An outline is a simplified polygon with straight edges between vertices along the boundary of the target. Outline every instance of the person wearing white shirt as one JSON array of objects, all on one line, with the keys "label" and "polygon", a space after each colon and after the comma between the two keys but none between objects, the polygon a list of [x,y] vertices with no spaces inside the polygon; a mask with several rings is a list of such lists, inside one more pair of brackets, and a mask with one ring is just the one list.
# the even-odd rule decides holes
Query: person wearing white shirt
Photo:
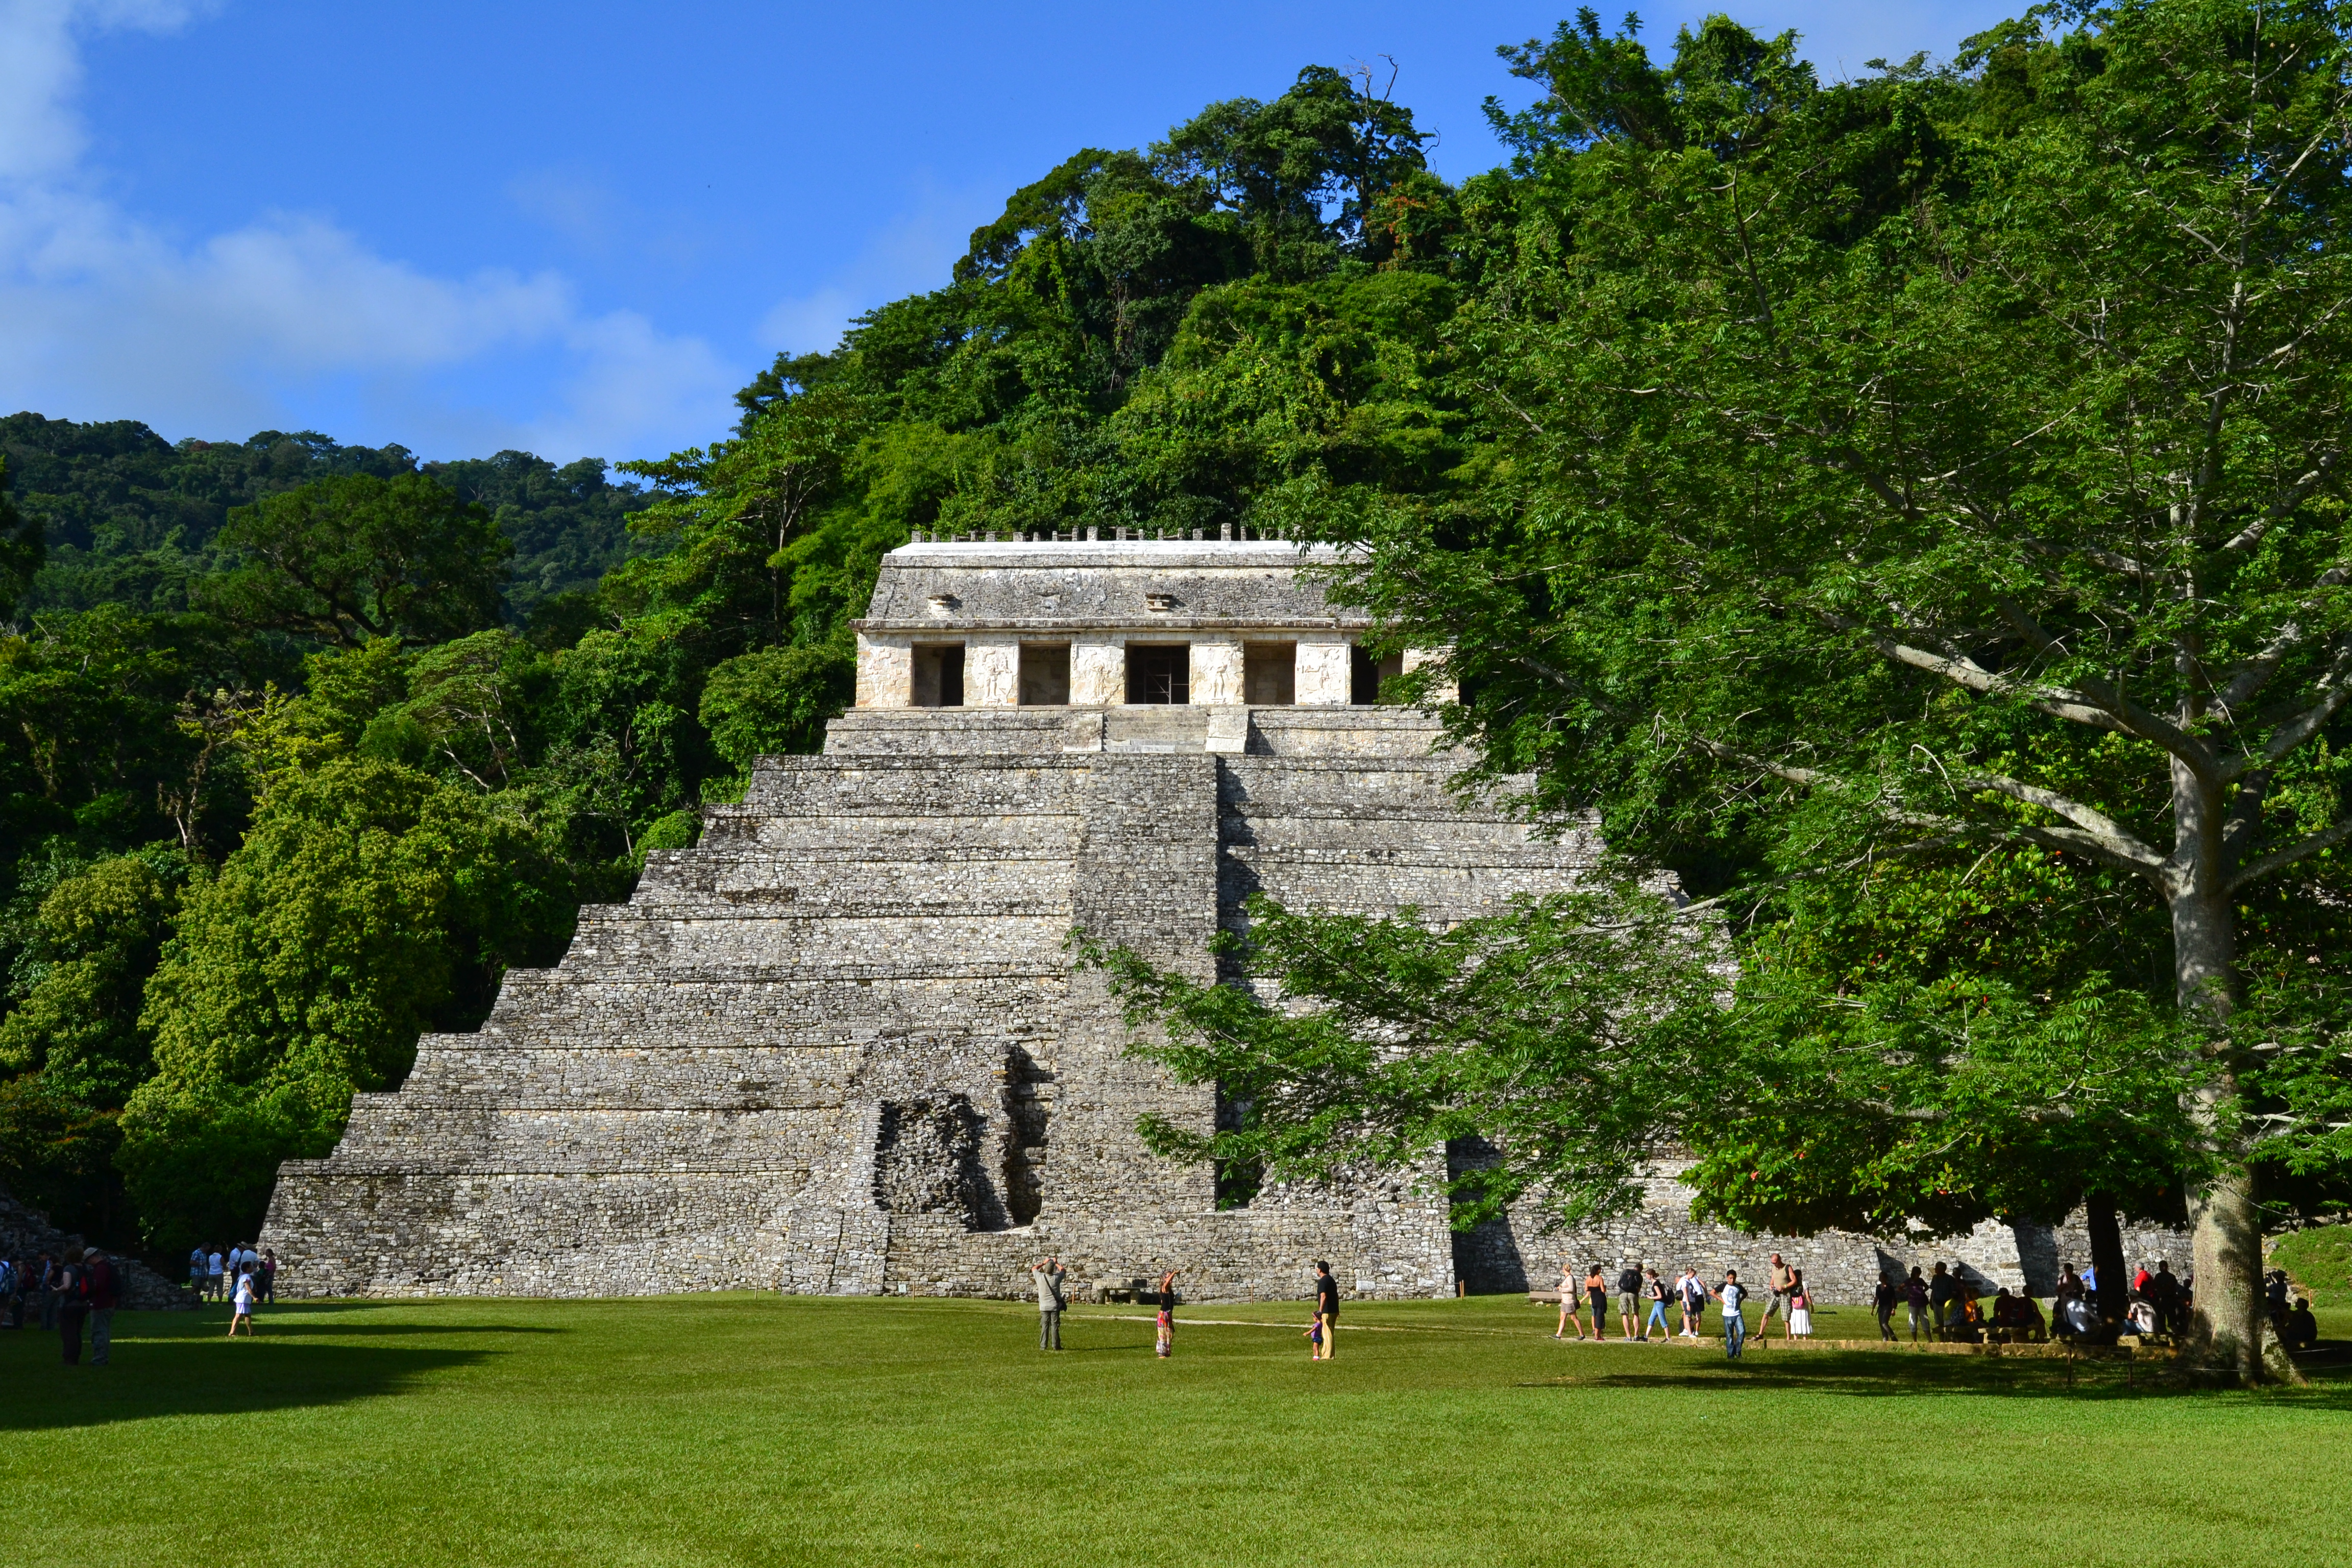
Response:
[{"label": "person wearing white shirt", "polygon": [[1710,1293],[1721,1303],[1727,1355],[1730,1359],[1738,1359],[1741,1355],[1745,1336],[1745,1326],[1741,1308],[1748,1292],[1739,1282],[1736,1269],[1727,1269],[1722,1286]]}]

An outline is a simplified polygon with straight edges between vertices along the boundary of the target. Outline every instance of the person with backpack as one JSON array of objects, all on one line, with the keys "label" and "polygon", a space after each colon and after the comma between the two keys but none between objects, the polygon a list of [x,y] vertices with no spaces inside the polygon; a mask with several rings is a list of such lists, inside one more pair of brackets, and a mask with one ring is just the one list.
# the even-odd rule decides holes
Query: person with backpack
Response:
[{"label": "person with backpack", "polygon": [[89,1249],[84,1259],[85,1294],[90,1329],[90,1365],[105,1365],[110,1360],[111,1319],[119,1303],[119,1276],[111,1260],[97,1248]]},{"label": "person with backpack", "polygon": [[1707,1298],[1706,1289],[1696,1267],[1687,1267],[1677,1284],[1683,1321],[1682,1337],[1699,1338],[1701,1325]]},{"label": "person with backpack", "polygon": [[1727,1269],[1722,1286],[1710,1293],[1721,1303],[1727,1359],[1740,1359],[1746,1335],[1742,1307],[1748,1291],[1739,1284],[1737,1269]]},{"label": "person with backpack", "polygon": [[1643,1284],[1641,1270],[1627,1260],[1621,1268],[1615,1282],[1623,1340],[1630,1342],[1636,1338],[1636,1326],[1639,1316]]}]

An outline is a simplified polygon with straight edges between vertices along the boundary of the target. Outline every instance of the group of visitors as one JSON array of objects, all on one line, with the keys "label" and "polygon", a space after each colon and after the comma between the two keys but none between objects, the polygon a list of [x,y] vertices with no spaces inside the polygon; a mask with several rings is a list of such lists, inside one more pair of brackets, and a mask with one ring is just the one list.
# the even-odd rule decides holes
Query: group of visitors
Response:
[{"label": "group of visitors", "polygon": [[[1915,1265],[1906,1275],[1884,1274],[1874,1292],[1874,1308],[1882,1342],[1897,1342],[1894,1313],[1902,1307],[1910,1339],[1953,1342],[2041,1342],[2052,1338],[2101,1337],[2095,1270],[2063,1267],[2049,1317],[2034,1296],[1998,1286],[1988,1299],[1981,1277],[1939,1260],[1927,1273]],[[1707,1304],[1718,1304],[1727,1356],[1738,1359],[1749,1336],[1744,1310],[1751,1291],[1731,1268],[1711,1287],[1696,1267],[1685,1267],[1670,1284],[1654,1266],[1622,1261],[1612,1278],[1597,1260],[1580,1270],[1562,1257],[1555,1340],[1583,1339],[1604,1341],[1613,1293],[1621,1342],[1697,1337]],[[2148,1336],[2183,1331],[2192,1298],[2192,1279],[2174,1275],[2167,1259],[2136,1274],[2124,1331]],[[1762,1308],[1754,1332],[1762,1342],[1775,1316],[1784,1322],[1784,1338],[1811,1337],[1814,1300],[1802,1272],[1774,1252],[1767,1268]],[[2274,1269],[2265,1279],[2266,1301],[2274,1329],[2290,1350],[2315,1344],[2318,1329],[2307,1298],[2288,1304],[2289,1279]],[[1060,1318],[1066,1306],[1066,1271],[1051,1254],[1030,1267],[1040,1314],[1040,1348],[1060,1350]],[[1315,1317],[1304,1331],[1312,1361],[1332,1360],[1340,1298],[1327,1262],[1314,1264]],[[1172,1355],[1177,1269],[1164,1270],[1150,1293],[1155,1310],[1157,1356]],[[1669,1328],[1669,1311],[1679,1311],[1680,1330]]]},{"label": "group of visitors", "polygon": [[37,1313],[38,1330],[59,1332],[64,1364],[81,1364],[85,1327],[89,1330],[91,1365],[109,1363],[112,1317],[120,1300],[121,1280],[116,1263],[98,1248],[68,1247],[63,1253],[13,1259],[0,1258],[0,1308],[7,1330],[26,1329],[28,1310]]},{"label": "group of visitors", "polygon": [[274,1301],[274,1279],[278,1267],[274,1249],[259,1253],[250,1242],[231,1244],[226,1251],[199,1244],[189,1256],[189,1287],[202,1300],[215,1301],[229,1300],[234,1302],[240,1280],[250,1280],[253,1303]]},{"label": "group of visitors", "polygon": [[[1698,1339],[1700,1323],[1708,1301],[1725,1302],[1727,1288],[1734,1303],[1725,1308],[1727,1347],[1746,1339],[1745,1322],[1736,1303],[1748,1294],[1734,1270],[1727,1270],[1721,1284],[1707,1286],[1696,1267],[1685,1267],[1670,1285],[1655,1267],[1622,1261],[1613,1280],[1621,1340],[1644,1343],[1675,1337]],[[1580,1273],[1563,1257],[1555,1340],[1587,1338],[1583,1315],[1589,1309],[1592,1341],[1605,1341],[1611,1282],[1601,1265],[1595,1261]],[[1788,1337],[1810,1337],[1813,1300],[1801,1273],[1774,1252],[1767,1272],[1769,1290],[1756,1333],[1761,1338],[1774,1316],[1781,1317]],[[1681,1329],[1669,1328],[1668,1311],[1679,1311]]]}]

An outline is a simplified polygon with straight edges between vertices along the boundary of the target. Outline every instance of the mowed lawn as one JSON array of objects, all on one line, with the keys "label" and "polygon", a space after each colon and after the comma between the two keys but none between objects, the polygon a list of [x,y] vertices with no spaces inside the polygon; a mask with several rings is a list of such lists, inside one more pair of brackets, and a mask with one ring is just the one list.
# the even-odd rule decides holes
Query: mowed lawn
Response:
[{"label": "mowed lawn", "polygon": [[[2082,1369],[2070,1390],[2062,1363],[1769,1349],[1727,1366],[1719,1350],[1554,1344],[1551,1311],[1517,1299],[1348,1306],[1336,1362],[1307,1363],[1301,1306],[1185,1309],[1172,1361],[1150,1355],[1151,1325],[1129,1308],[1076,1310],[1058,1357],[1037,1352],[1034,1312],[1016,1303],[720,1296],[580,1302],[498,1300],[289,1305],[266,1312],[258,1339],[225,1342],[223,1311],[120,1316],[111,1367],[61,1368],[54,1335],[0,1332],[0,1536],[19,1561],[242,1564],[971,1563],[1152,1568],[1192,1563],[1928,1563],[2207,1564],[2352,1559],[2352,1381],[2261,1395],[2126,1388],[2120,1368]],[[1827,1333],[1869,1333],[1866,1312],[1823,1313]],[[1185,1317],[1271,1321],[1276,1327],[1182,1322]]]}]

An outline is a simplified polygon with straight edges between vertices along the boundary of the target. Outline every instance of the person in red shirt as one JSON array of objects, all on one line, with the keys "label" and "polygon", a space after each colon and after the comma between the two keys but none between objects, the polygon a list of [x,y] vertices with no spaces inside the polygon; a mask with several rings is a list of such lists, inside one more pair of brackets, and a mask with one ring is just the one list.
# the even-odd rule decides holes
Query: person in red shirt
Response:
[{"label": "person in red shirt", "polygon": [[89,1363],[93,1365],[107,1365],[110,1352],[111,1319],[119,1303],[120,1278],[115,1264],[95,1247],[87,1254],[84,1264],[85,1289],[88,1300],[91,1350]]}]

